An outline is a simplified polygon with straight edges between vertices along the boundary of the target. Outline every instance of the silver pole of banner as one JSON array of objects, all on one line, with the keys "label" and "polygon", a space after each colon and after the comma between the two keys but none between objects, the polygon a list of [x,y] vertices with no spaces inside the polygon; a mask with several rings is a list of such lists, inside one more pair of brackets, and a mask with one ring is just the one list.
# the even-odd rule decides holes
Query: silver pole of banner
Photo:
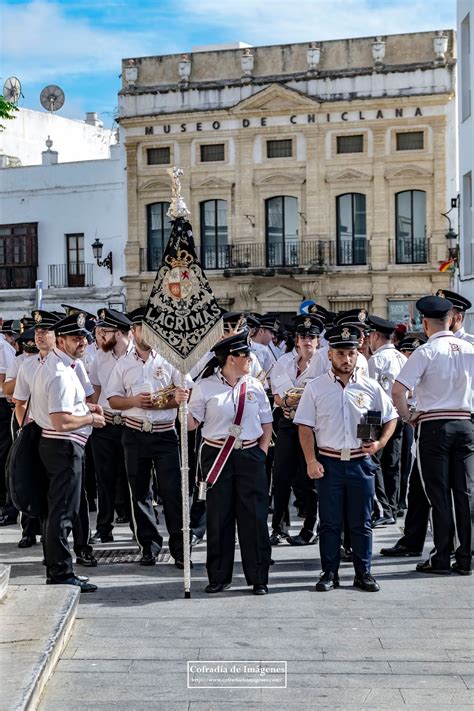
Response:
[{"label": "silver pole of banner", "polygon": [[[189,496],[189,470],[188,447],[188,402],[180,402],[179,412],[181,447],[181,480],[182,496],[183,528],[184,576],[184,595],[185,599],[191,598],[191,579],[190,546],[190,519]],[[182,374],[182,386],[186,387],[184,374]]]}]

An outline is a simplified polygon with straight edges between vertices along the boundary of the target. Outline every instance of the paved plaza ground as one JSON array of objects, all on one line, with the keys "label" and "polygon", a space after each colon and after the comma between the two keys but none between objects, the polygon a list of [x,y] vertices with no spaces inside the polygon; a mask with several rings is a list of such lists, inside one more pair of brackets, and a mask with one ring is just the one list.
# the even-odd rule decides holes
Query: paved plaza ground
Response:
[{"label": "paved plaza ground", "polygon": [[[385,559],[378,554],[381,547],[396,542],[403,521],[399,525],[375,530],[373,571],[382,589],[372,595],[352,588],[352,564],[341,565],[341,588],[328,594],[313,591],[320,569],[318,545],[298,548],[285,544],[273,549],[275,564],[271,569],[270,594],[262,597],[253,596],[245,584],[240,563],[236,564],[232,589],[216,596],[206,596],[205,541],[193,551],[192,600],[183,599],[182,575],[170,561],[146,569],[134,563],[100,563],[89,575],[100,586],[96,594],[82,595],[71,638],[41,699],[40,711],[147,711],[151,709],[170,711],[193,711],[275,709],[293,711],[316,709],[472,709],[474,705],[473,577],[437,577],[413,572],[417,559]],[[287,661],[287,688],[188,688],[187,661]],[[0,528],[0,550],[2,562],[11,562],[13,585],[45,585],[40,546],[25,550],[17,549],[18,532],[14,527]],[[122,549],[133,544],[128,525],[115,527],[116,542],[96,549]]]}]

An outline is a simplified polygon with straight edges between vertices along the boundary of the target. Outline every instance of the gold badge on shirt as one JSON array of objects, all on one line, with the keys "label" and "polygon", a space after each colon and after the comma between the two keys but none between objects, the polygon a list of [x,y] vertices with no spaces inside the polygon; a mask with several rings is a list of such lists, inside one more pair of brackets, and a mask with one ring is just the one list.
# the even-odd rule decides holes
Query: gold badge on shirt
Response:
[{"label": "gold badge on shirt", "polygon": [[254,401],[255,401],[256,397],[255,396],[252,392],[248,392],[247,395],[247,400],[251,402]]},{"label": "gold badge on shirt", "polygon": [[157,379],[162,379],[164,376],[164,370],[162,367],[158,367],[155,371],[154,373],[154,377]]},{"label": "gold badge on shirt", "polygon": [[355,399],[355,403],[358,407],[363,408],[365,405],[365,397],[364,393],[361,392],[356,394]]}]

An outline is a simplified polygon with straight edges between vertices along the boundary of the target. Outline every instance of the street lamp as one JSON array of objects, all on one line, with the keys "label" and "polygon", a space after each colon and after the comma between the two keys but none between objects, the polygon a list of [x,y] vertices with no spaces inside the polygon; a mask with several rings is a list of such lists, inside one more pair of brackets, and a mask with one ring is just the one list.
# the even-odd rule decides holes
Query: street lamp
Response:
[{"label": "street lamp", "polygon": [[107,256],[101,261],[102,254],[103,244],[97,237],[92,245],[93,256],[96,260],[97,265],[100,267],[104,267],[108,268],[111,274],[113,273],[112,252],[109,252]]},{"label": "street lamp", "polygon": [[450,225],[448,231],[445,236],[447,240],[448,248],[448,254],[449,258],[453,260],[457,265],[459,257],[459,247],[457,243],[457,239],[458,235]]}]

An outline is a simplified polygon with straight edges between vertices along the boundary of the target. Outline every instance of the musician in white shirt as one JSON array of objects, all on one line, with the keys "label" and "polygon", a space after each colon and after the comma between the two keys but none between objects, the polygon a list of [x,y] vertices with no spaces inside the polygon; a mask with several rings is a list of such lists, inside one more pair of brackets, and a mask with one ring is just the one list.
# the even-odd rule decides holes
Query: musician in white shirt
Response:
[{"label": "musician in white shirt", "polygon": [[212,594],[226,589],[231,585],[235,548],[235,527],[237,523],[244,573],[248,584],[252,586],[254,594],[266,594],[271,551],[267,524],[268,496],[265,469],[265,459],[271,437],[272,415],[269,402],[261,383],[249,375],[249,361],[250,345],[247,332],[243,331],[219,342],[214,348],[215,362],[211,362],[201,381],[194,387],[189,404],[189,427],[194,430],[201,422],[203,440],[200,453],[203,479],[208,479],[207,501],[207,568],[209,580],[206,592]]},{"label": "musician in white shirt", "polygon": [[[315,590],[327,591],[339,586],[339,575],[341,531],[346,512],[351,538],[355,573],[354,586],[366,591],[375,592],[380,588],[371,574],[372,532],[371,522],[375,466],[370,456],[384,446],[395,429],[397,414],[391,402],[378,383],[360,374],[356,368],[357,351],[360,329],[353,326],[338,326],[327,333],[330,348],[331,370],[305,386],[294,420],[300,427],[300,442],[305,455],[308,476],[316,480],[319,500],[321,562],[323,571]],[[358,438],[357,428],[369,411],[379,411],[382,424],[376,438],[365,441]],[[317,459],[315,445],[318,449]]]}]

